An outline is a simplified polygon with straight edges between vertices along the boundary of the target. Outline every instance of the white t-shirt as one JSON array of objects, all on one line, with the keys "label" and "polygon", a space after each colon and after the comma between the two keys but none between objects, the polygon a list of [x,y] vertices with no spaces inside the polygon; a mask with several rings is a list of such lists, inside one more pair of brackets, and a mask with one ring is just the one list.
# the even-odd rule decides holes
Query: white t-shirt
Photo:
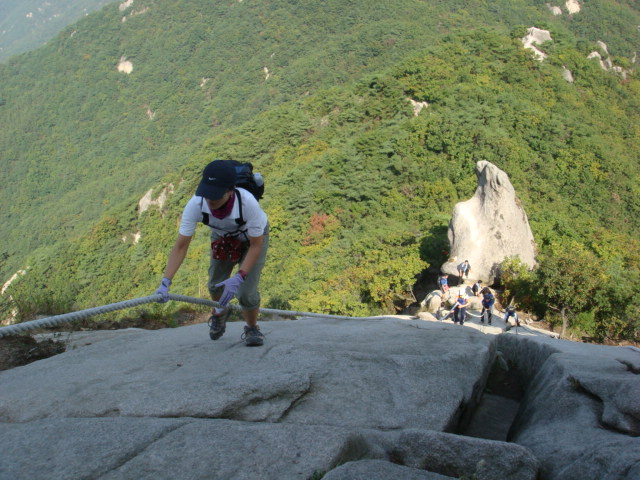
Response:
[{"label": "white t-shirt", "polygon": [[[222,236],[228,233],[245,232],[248,237],[258,237],[263,235],[267,224],[267,215],[261,208],[254,196],[249,192],[241,188],[236,188],[241,196],[243,218],[246,223],[240,227],[235,221],[240,217],[239,210],[238,199],[236,198],[230,215],[222,219],[215,218],[212,214],[204,197],[194,195],[189,201],[185,207],[182,216],[179,233],[184,236],[193,236],[198,223],[202,222],[204,213],[209,214],[209,226],[218,234]],[[244,234],[238,237],[243,240]]]}]

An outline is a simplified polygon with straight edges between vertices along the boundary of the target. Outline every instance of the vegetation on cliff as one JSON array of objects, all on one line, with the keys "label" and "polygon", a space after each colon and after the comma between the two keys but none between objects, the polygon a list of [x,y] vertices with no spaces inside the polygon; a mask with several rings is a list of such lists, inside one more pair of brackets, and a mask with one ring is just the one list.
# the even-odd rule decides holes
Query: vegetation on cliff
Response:
[{"label": "vegetation on cliff", "polygon": [[[529,218],[542,258],[534,286],[548,302],[532,302],[529,307],[549,316],[564,304],[544,285],[570,250],[573,268],[596,275],[599,287],[622,283],[625,287],[580,291],[589,301],[571,303],[570,314],[573,322],[597,322],[603,337],[636,336],[638,281],[639,166],[640,84],[629,60],[639,13],[631,3],[603,2],[574,16],[553,17],[543,2],[465,2],[398,2],[373,10],[361,2],[265,2],[261,4],[147,0],[148,12],[122,22],[117,8],[107,9],[66,30],[46,48],[16,58],[0,69],[0,106],[2,162],[13,188],[2,187],[3,276],[29,265],[29,272],[11,285],[4,299],[6,309],[17,306],[22,319],[37,313],[58,313],[153,293],[159,281],[184,203],[192,195],[203,165],[215,157],[251,161],[268,181],[264,204],[272,226],[270,256],[263,279],[264,306],[355,315],[394,311],[394,303],[402,303],[425,267],[442,263],[448,223],[454,204],[471,196],[475,188],[474,163],[484,158],[508,173]],[[201,227],[172,291],[206,297],[207,231]],[[541,45],[548,57],[541,63],[519,41],[533,23],[550,30],[553,41]],[[614,64],[627,68],[627,77],[603,69],[589,55],[598,40],[607,42]],[[137,212],[138,199],[152,186],[156,195],[169,183],[174,189],[163,207]],[[604,19],[617,27],[591,36],[587,27]],[[131,74],[118,73],[115,63],[124,56],[133,63]],[[155,305],[146,309],[159,316],[175,306]],[[429,103],[417,116],[409,100]],[[573,72],[573,83],[563,78],[563,68]]]}]

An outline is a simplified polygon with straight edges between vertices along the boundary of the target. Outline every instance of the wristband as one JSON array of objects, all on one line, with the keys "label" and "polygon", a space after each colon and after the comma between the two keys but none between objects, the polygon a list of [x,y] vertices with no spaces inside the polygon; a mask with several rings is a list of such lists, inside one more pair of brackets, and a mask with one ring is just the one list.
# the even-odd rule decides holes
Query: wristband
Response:
[{"label": "wristband", "polygon": [[238,274],[240,274],[243,279],[244,280],[248,274],[249,273],[243,270],[238,270]]}]

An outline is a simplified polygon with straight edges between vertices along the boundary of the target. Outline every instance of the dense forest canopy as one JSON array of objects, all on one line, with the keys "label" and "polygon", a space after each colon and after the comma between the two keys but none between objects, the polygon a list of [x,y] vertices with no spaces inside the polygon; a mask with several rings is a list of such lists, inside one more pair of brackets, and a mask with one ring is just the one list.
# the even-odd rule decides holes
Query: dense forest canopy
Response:
[{"label": "dense forest canopy", "polygon": [[[640,85],[634,61],[640,12],[634,2],[586,2],[579,13],[554,15],[544,1],[409,1],[380,2],[374,10],[367,1],[229,2],[138,0],[122,12],[114,4],[68,28],[45,47],[14,58],[0,68],[1,163],[7,179],[1,188],[2,278],[29,267],[2,298],[6,312],[17,306],[22,319],[37,313],[58,313],[153,293],[161,276],[184,204],[193,193],[203,166],[214,157],[251,161],[268,181],[263,205],[273,226],[269,261],[263,275],[264,306],[356,315],[391,312],[409,293],[421,272],[444,261],[447,226],[454,204],[471,196],[477,184],[473,169],[477,160],[488,160],[507,172],[528,215],[539,250],[541,268],[531,273],[511,264],[504,282],[523,307],[551,316],[557,311],[569,312],[577,326],[601,338],[637,335],[640,258],[638,254]],[[171,290],[189,295],[206,296],[207,231],[202,227]],[[590,302],[574,302],[554,290],[567,257],[597,280],[582,293]],[[541,62],[520,41],[531,26],[547,29],[553,40],[537,46],[548,56]],[[139,212],[138,201],[150,187],[155,198],[170,185],[167,203]],[[620,70],[606,70],[589,54],[596,51]],[[169,314],[175,305],[148,307],[156,315]],[[429,104],[416,116],[409,99]],[[132,63],[127,75],[116,68],[124,60]]]}]

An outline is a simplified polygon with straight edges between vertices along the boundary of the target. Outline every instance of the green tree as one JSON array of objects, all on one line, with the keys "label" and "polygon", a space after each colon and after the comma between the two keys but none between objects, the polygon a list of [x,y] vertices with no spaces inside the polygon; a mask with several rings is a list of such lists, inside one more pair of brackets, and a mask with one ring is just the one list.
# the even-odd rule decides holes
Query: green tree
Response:
[{"label": "green tree", "polygon": [[581,244],[575,241],[563,241],[552,245],[548,252],[541,257],[536,273],[539,299],[543,304],[545,309],[550,309],[559,312],[562,323],[561,337],[566,337],[566,332],[570,322],[570,315],[575,315],[581,312],[587,311],[592,303],[592,297],[599,286],[603,281],[599,261],[593,253]]},{"label": "green tree", "polygon": [[534,308],[534,302],[535,280],[536,279],[535,272],[520,260],[517,256],[504,258],[500,266],[500,280],[504,287],[504,301],[508,302],[517,301],[523,308]]}]

